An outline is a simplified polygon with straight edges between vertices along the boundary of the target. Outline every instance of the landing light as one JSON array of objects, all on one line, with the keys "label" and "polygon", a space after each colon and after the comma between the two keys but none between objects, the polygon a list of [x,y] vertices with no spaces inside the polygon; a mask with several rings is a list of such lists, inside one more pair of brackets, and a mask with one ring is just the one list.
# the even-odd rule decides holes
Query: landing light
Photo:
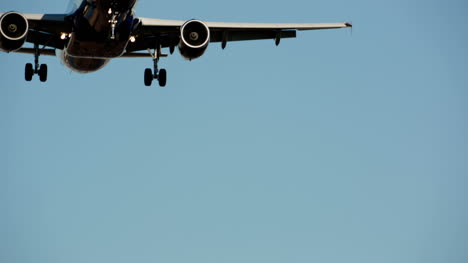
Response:
[{"label": "landing light", "polygon": [[61,40],[65,40],[68,36],[69,35],[65,33],[61,33],[60,38]]},{"label": "landing light", "polygon": [[134,43],[136,40],[137,39],[133,36],[130,37],[130,42]]}]

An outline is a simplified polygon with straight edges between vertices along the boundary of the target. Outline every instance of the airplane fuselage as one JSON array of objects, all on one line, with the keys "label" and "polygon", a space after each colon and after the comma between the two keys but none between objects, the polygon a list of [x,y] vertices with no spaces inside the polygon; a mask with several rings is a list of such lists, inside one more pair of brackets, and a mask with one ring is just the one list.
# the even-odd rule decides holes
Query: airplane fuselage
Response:
[{"label": "airplane fuselage", "polygon": [[73,30],[70,34],[66,45],[60,56],[65,65],[75,71],[83,73],[97,71],[106,65],[110,59],[121,56],[124,52],[130,40],[130,37],[134,27],[135,20],[133,14],[133,9],[138,0],[80,0],[74,2],[74,7],[71,14],[73,19]]}]

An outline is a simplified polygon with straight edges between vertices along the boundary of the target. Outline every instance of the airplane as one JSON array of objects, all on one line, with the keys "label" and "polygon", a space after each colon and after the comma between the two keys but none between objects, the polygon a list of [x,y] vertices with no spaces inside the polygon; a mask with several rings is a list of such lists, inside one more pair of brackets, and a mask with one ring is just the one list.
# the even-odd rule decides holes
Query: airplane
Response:
[{"label": "airplane", "polygon": [[[162,52],[162,48],[168,48],[171,55],[177,47],[181,55],[188,60],[196,59],[202,56],[210,43],[220,43],[223,50],[230,41],[238,41],[272,39],[278,46],[282,38],[296,38],[296,31],[309,30],[349,28],[353,25],[349,23],[249,23],[207,22],[195,19],[187,20],[171,20],[136,17],[134,9],[138,0],[72,0],[70,4],[70,11],[63,14],[26,14],[13,11],[0,14],[0,50],[6,52],[13,52],[30,54],[34,55],[34,64],[28,62],[25,67],[25,81],[31,81],[34,75],[38,75],[41,82],[47,81],[48,69],[46,64],[39,64],[40,55],[58,56],[63,64],[72,70],[81,73],[95,72],[102,68],[112,59],[122,57],[145,57],[153,59],[153,69],[147,67],[144,71],[144,83],[147,87],[152,85],[153,80],[157,80],[160,86],[165,87],[167,80],[167,70],[158,68],[159,59],[168,56]],[[30,43],[32,47],[24,47],[25,43]]]}]

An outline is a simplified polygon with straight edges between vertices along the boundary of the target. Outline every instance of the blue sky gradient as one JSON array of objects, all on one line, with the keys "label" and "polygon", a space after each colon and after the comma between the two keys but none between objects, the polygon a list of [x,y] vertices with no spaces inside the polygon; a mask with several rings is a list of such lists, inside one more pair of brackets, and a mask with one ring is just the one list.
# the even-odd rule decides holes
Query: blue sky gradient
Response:
[{"label": "blue sky gradient", "polygon": [[[30,55],[0,53],[0,262],[40,263],[155,262],[175,263],[302,262],[425,262],[468,262],[468,179],[468,32],[465,25],[467,5],[466,1],[316,1],[294,0],[280,4],[262,0],[169,2],[141,0],[136,11],[138,16],[159,18],[254,22],[354,22],[354,30],[299,32],[297,39],[283,40],[278,48],[273,41],[230,43],[224,51],[218,44],[212,44],[202,58],[188,62],[177,53],[161,60],[161,67],[168,69],[168,88],[144,87],[143,70],[153,64],[150,59],[116,59],[101,71],[87,75],[74,74],[53,57],[41,57],[41,62],[49,65],[49,81],[44,84],[36,78],[30,83],[24,81],[24,64],[34,61]],[[37,1],[18,0],[0,3],[0,11],[14,10],[27,13],[62,13],[68,6],[51,0]]]}]

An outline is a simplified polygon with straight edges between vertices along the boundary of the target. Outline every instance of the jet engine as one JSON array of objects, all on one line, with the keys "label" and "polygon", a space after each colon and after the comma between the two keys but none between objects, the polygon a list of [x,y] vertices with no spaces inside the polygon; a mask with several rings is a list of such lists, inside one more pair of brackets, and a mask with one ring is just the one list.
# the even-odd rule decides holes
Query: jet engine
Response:
[{"label": "jet engine", "polygon": [[206,24],[198,20],[189,20],[181,27],[180,31],[180,35],[179,50],[182,56],[187,59],[190,60],[198,58],[203,55],[207,48],[210,41],[210,30]]},{"label": "jet engine", "polygon": [[21,14],[16,12],[9,12],[4,14],[0,18],[0,50],[7,52],[15,51],[21,48],[25,42],[29,28],[28,20]]}]

